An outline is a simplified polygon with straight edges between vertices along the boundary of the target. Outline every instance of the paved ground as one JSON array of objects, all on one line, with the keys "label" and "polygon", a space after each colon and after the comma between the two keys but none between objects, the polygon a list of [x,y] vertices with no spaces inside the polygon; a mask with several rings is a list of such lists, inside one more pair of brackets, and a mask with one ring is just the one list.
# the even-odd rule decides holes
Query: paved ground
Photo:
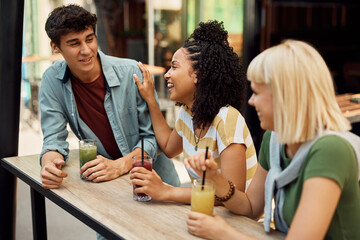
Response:
[{"label": "paved ground", "polygon": [[[46,210],[48,239],[51,240],[87,240],[96,239],[96,235],[94,231],[68,213],[64,210],[58,207],[46,198]],[[17,212],[16,235],[16,240],[25,240],[32,239],[32,224],[31,217],[30,194],[30,187],[20,180],[18,180],[17,201]],[[40,153],[42,144],[42,135],[39,122],[36,118],[29,121],[22,121],[20,125],[19,144],[19,155],[27,155]],[[181,162],[174,160],[175,165],[181,181],[185,186],[189,186],[189,178]],[[77,149],[77,138],[71,133],[68,138],[70,146],[70,149]],[[27,116],[22,116],[23,118],[32,119]]]}]

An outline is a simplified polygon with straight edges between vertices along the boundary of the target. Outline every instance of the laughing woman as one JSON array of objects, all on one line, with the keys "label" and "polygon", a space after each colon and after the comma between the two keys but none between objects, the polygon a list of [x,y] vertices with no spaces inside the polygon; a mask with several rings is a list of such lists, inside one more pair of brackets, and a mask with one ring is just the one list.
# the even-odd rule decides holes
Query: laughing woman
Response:
[{"label": "laughing woman", "polygon": [[[241,191],[245,191],[253,176],[257,166],[257,159],[252,139],[244,119],[240,113],[240,109],[244,101],[245,94],[246,80],[239,58],[232,50],[227,39],[228,35],[222,24],[216,21],[209,21],[200,25],[180,49],[176,51],[173,57],[170,70],[164,75],[169,87],[170,99],[179,103],[181,107],[175,125],[175,129],[171,130],[165,120],[157,104],[154,94],[154,84],[148,70],[139,62],[139,66],[143,73],[143,84],[135,75],[134,78],[141,94],[148,104],[155,135],[160,148],[169,157],[174,157],[183,152],[185,157],[189,157],[207,147],[217,163],[219,171]],[[142,185],[135,191],[149,195],[154,199],[162,201],[173,201],[185,203],[190,203],[191,188],[175,187],[164,184],[155,171],[148,171],[143,168],[134,168],[131,172],[131,177],[133,184]],[[189,169],[190,178],[200,178],[193,170]]]},{"label": "laughing woman", "polygon": [[[332,79],[326,64],[317,51],[310,45],[300,41],[288,40],[281,44],[265,50],[250,63],[247,73],[250,81],[253,94],[249,101],[250,105],[254,106],[258,114],[262,129],[269,130],[264,135],[259,157],[260,164],[246,193],[237,190],[226,206],[233,212],[255,219],[265,212],[264,228],[268,232],[271,218],[271,201],[275,194],[275,212],[274,217],[276,229],[286,233],[286,239],[360,239],[360,201],[359,170],[360,146],[359,137],[349,132],[350,124],[343,116],[337,104]],[[210,217],[199,213],[191,212],[187,221],[189,232],[200,237],[215,239],[249,239],[240,232],[231,227],[220,216]],[[192,167],[198,172],[206,169],[209,176],[215,180],[217,195],[226,194],[229,188],[226,178],[217,173],[217,165],[211,156],[205,162],[203,152],[185,160],[186,167]]]}]

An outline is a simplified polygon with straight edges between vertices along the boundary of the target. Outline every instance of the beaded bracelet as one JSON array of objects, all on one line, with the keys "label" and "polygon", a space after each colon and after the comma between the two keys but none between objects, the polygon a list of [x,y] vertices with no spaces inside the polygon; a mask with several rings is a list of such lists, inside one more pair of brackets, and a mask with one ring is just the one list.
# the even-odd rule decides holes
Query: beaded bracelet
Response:
[{"label": "beaded bracelet", "polygon": [[224,202],[228,200],[234,195],[235,191],[235,186],[229,179],[228,182],[230,186],[229,190],[226,196],[225,197],[221,197],[221,198],[216,195],[215,194],[215,198],[217,201]]}]

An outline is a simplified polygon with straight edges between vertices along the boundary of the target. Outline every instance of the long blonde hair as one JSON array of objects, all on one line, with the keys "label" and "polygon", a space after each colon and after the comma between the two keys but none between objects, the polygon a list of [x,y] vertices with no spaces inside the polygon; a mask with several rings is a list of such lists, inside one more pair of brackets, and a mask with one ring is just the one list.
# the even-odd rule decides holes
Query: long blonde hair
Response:
[{"label": "long blonde hair", "polygon": [[287,40],[276,46],[267,49],[253,59],[248,68],[247,75],[249,80],[256,83],[265,83],[270,87],[273,96],[274,116],[274,129],[278,134],[278,138],[279,142],[288,144],[305,142],[314,138],[317,134],[321,134],[324,130],[345,131],[351,129],[350,123],[342,114],[335,98],[335,92],[330,72],[325,62],[318,52],[311,46],[304,42],[293,40]]}]

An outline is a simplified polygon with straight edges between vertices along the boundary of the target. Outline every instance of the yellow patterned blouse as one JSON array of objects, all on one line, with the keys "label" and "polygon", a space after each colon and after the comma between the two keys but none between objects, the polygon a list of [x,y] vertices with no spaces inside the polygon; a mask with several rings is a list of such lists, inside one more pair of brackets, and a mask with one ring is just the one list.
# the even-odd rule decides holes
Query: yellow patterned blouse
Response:
[{"label": "yellow patterned blouse", "polygon": [[[204,136],[198,140],[194,135],[193,124],[191,111],[187,107],[183,106],[180,110],[175,124],[175,128],[177,132],[182,138],[184,158],[187,158],[199,151],[205,151],[207,145],[209,146],[209,150],[217,163],[220,171],[221,167],[220,154],[228,146],[233,143],[244,144],[246,147],[246,190],[249,185],[255,173],[257,165],[257,158],[255,148],[250,133],[243,117],[239,111],[231,106],[222,107],[214,119],[205,136]],[[188,170],[191,179],[200,178],[192,169]]]}]

